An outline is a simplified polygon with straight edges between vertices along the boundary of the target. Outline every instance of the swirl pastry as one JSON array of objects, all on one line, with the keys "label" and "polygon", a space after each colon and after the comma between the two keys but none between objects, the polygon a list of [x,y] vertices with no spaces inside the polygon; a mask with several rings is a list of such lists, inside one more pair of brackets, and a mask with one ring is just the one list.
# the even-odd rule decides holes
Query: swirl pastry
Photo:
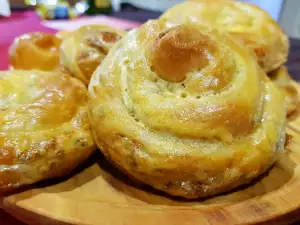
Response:
[{"label": "swirl pastry", "polygon": [[269,79],[244,47],[219,31],[206,28],[194,23],[187,23],[170,28],[162,21],[150,21],[138,29],[130,32],[113,48],[93,75],[89,88],[91,98],[89,115],[95,140],[98,146],[108,159],[132,177],[170,194],[190,198],[203,197],[226,191],[249,181],[263,172],[275,161],[277,152],[282,150],[285,137],[284,128],[285,121],[284,96]]},{"label": "swirl pastry", "polygon": [[33,33],[28,33],[16,38],[10,48],[9,53],[9,57],[11,66],[16,69],[26,69],[24,70],[37,69],[47,71],[51,71],[55,69],[59,65],[60,59],[60,48],[61,40],[57,37],[55,35],[38,32]]},{"label": "swirl pastry", "polygon": [[13,71],[0,72],[0,87],[1,91],[0,100],[0,105],[1,109],[0,116],[1,125],[0,146],[0,191],[6,191],[23,185],[32,183],[49,178],[61,176],[72,171],[75,167],[89,156],[95,148],[88,120],[87,103],[88,94],[85,86],[78,80],[68,75],[56,74],[51,72],[12,70]]},{"label": "swirl pastry", "polygon": [[254,5],[237,1],[225,0],[190,0],[176,6],[165,12],[161,18],[167,20],[170,25],[183,23],[187,21],[200,23],[208,26],[223,30],[240,39],[252,50],[256,57],[259,64],[267,73],[279,67],[286,62],[288,53],[289,43],[287,37],[276,22],[272,18],[268,13],[259,8]]},{"label": "swirl pastry", "polygon": [[298,93],[296,89],[293,84],[294,82],[291,78],[287,71],[288,70],[284,67],[282,67],[277,70],[273,72],[269,75],[273,82],[284,91],[285,98],[285,102],[287,114],[288,115],[292,114],[296,109],[298,105],[299,102]]},{"label": "swirl pastry", "polygon": [[108,26],[100,25],[87,25],[89,26],[84,26],[75,31],[68,37],[63,41],[61,48],[61,64],[75,76],[85,83],[87,85],[89,84],[90,78],[93,73],[105,57],[109,51],[112,46],[123,36],[125,32]]}]

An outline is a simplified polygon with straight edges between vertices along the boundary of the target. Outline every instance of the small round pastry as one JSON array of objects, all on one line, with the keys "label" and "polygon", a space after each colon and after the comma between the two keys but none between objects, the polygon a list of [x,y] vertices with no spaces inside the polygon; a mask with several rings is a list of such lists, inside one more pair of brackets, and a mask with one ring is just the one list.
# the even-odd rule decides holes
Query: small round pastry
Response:
[{"label": "small round pastry", "polygon": [[54,35],[40,32],[33,33],[28,33],[21,36],[15,39],[9,50],[9,58],[11,66],[15,69],[26,69],[24,70],[37,69],[47,71],[51,71],[56,68],[59,64],[60,60],[60,48],[61,40]]},{"label": "small round pastry", "polygon": [[84,26],[75,31],[64,40],[61,47],[61,64],[68,70],[72,73],[72,75],[80,79],[84,84],[88,85],[90,80],[91,76],[95,70],[100,64],[107,54],[112,46],[125,34],[125,32],[108,26],[102,25],[87,25],[89,26]]},{"label": "small round pastry", "polygon": [[148,22],[140,28],[129,32],[111,51],[94,73],[89,86],[90,100],[89,116],[96,144],[109,160],[126,173],[136,179],[172,195],[188,198],[204,197],[230,190],[238,185],[245,184],[265,171],[274,163],[278,152],[283,150],[285,135],[285,121],[284,96],[266,75],[246,49],[237,42],[218,30],[212,30],[195,23],[187,23],[170,28],[161,20]]},{"label": "small round pastry", "polygon": [[299,103],[299,99],[297,90],[293,84],[294,82],[290,76],[286,68],[282,67],[275,71],[274,71],[270,74],[269,75],[273,82],[284,91],[285,98],[285,102],[287,114],[288,115],[292,114],[296,109]]},{"label": "small round pastry", "polygon": [[78,80],[68,75],[57,74],[50,72],[45,72],[34,70],[27,71],[21,70],[10,70],[12,71],[0,72],[0,109],[0,128],[1,132],[0,137],[0,191],[5,192],[14,188],[46,179],[61,176],[69,173],[80,163],[84,161],[95,150],[95,146],[92,136],[88,119],[88,93],[86,87]]},{"label": "small round pastry", "polygon": [[246,46],[252,50],[256,57],[259,64],[264,70],[267,73],[279,67],[286,62],[288,54],[289,44],[287,37],[280,27],[267,12],[252,4],[237,1],[225,0],[190,0],[176,6],[166,11],[161,17],[161,19],[167,20],[170,25],[178,24],[187,22],[187,21],[200,23],[200,24],[221,29],[242,40]]}]

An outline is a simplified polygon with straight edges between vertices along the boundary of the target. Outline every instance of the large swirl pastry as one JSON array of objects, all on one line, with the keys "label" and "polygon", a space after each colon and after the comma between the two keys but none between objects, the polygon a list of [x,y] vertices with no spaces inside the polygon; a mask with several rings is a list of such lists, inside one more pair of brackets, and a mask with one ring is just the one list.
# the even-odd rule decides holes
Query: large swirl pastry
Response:
[{"label": "large swirl pastry", "polygon": [[89,87],[91,101],[89,115],[96,143],[106,157],[122,170],[134,178],[172,195],[190,198],[204,197],[229,190],[237,186],[248,182],[266,170],[276,159],[276,153],[282,151],[285,137],[284,127],[285,121],[284,96],[269,79],[244,47],[219,31],[206,28],[196,24],[186,23],[169,29],[163,21],[150,21],[138,29],[132,31],[116,44],[93,75]]},{"label": "large swirl pastry", "polygon": [[272,18],[268,13],[259,8],[254,5],[237,1],[225,0],[190,0],[178,5],[177,5],[164,13],[161,18],[167,20],[170,25],[184,23],[188,21],[195,22],[212,27],[223,30],[240,39],[251,49],[257,58],[257,60],[260,65],[267,73],[279,67],[286,62],[288,53],[289,43],[287,37],[276,22]]},{"label": "large swirl pastry", "polygon": [[277,70],[276,70],[269,74],[270,77],[275,84],[284,92],[285,98],[285,102],[287,114],[288,115],[292,114],[297,108],[299,103],[299,99],[297,90],[294,85],[295,82],[293,81],[285,67],[282,67]]},{"label": "large swirl pastry", "polygon": [[84,83],[88,85],[92,74],[106,56],[110,49],[126,32],[107,26],[103,25],[88,25],[80,28],[67,36],[67,37],[63,42],[61,48],[61,64],[76,77],[80,79]]},{"label": "large swirl pastry", "polygon": [[60,49],[61,39],[54,35],[40,32],[33,33],[28,33],[16,38],[10,48],[9,53],[9,57],[11,66],[15,69],[26,69],[24,70],[37,69],[47,71],[51,71],[55,69],[59,66],[60,58]]},{"label": "large swirl pastry", "polygon": [[0,139],[0,191],[6,191],[26,184],[30,184],[45,179],[64,175],[72,171],[76,166],[87,158],[93,151],[95,147],[88,119],[88,110],[87,106],[88,94],[86,87],[78,80],[68,75],[57,74],[50,72],[15,70],[0,73],[0,87],[1,91],[0,100],[0,106],[1,110],[0,115],[0,128],[1,132]]}]

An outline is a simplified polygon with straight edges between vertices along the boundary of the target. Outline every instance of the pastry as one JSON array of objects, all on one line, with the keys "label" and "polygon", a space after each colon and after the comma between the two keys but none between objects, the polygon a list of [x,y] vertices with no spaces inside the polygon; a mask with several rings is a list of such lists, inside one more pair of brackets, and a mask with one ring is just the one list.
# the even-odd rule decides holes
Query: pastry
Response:
[{"label": "pastry", "polygon": [[270,74],[269,75],[272,80],[279,87],[283,90],[285,97],[285,102],[287,114],[288,115],[292,114],[296,109],[298,105],[299,102],[298,93],[294,85],[295,82],[292,79],[288,73],[287,69],[284,67],[282,67],[275,71],[274,71]]},{"label": "pastry", "polygon": [[61,176],[69,173],[80,163],[84,161],[93,151],[95,147],[88,119],[88,112],[87,103],[88,93],[86,87],[78,80],[70,76],[34,70],[27,71],[23,70],[10,70],[12,71],[0,72],[0,87],[1,91],[0,102],[1,111],[0,114],[1,128],[0,143],[0,191],[5,192],[14,188],[46,179]]},{"label": "pastry", "polygon": [[63,40],[71,36],[73,32],[71,31],[62,30],[56,33],[56,37],[60,39],[61,40]]},{"label": "pastry", "polygon": [[170,28],[163,20],[148,22],[138,29],[131,31],[114,46],[93,75],[89,87],[90,99],[89,116],[95,140],[98,147],[111,162],[131,177],[172,195],[188,198],[204,197],[228,191],[237,186],[248,182],[265,171],[274,163],[279,152],[283,150],[285,135],[285,121],[284,96],[258,65],[243,45],[231,39],[226,33],[208,28],[199,24],[187,22]]},{"label": "pastry", "polygon": [[170,26],[171,25],[183,23],[187,21],[200,23],[200,24],[221,29],[242,40],[252,51],[256,57],[259,64],[267,73],[279,67],[286,62],[288,53],[289,44],[288,39],[280,27],[272,18],[268,13],[256,6],[251,4],[237,1],[225,0],[190,0],[176,6],[166,11],[161,17],[161,19],[167,20]]},{"label": "pastry", "polygon": [[47,71],[51,71],[55,69],[59,65],[60,59],[59,60],[60,54],[60,48],[61,40],[54,35],[40,32],[33,33],[28,33],[16,38],[10,48],[9,53],[9,58],[11,66],[15,69],[26,69],[24,70],[37,69]]},{"label": "pastry", "polygon": [[99,65],[105,57],[109,51],[112,46],[123,36],[125,32],[108,26],[100,25],[87,25],[89,26],[84,26],[75,31],[68,37],[63,41],[61,48],[61,64],[76,77],[80,79],[84,83],[87,85],[89,84],[90,78],[94,71]]}]

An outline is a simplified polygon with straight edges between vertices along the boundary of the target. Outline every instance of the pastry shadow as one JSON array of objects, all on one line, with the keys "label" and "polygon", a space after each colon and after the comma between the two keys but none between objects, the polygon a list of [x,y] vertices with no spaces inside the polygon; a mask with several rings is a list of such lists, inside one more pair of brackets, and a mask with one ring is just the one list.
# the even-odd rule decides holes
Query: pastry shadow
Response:
[{"label": "pastry shadow", "polygon": [[[96,151],[84,162],[76,167],[73,171],[61,177],[48,179],[46,180],[40,181],[36,183],[22,187],[17,188],[5,193],[3,197],[7,197],[11,195],[16,195],[24,193],[33,193],[30,195],[24,195],[24,199],[34,196],[35,192],[34,190],[37,190],[49,193],[55,193],[72,191],[74,189],[79,188],[89,182],[98,177],[98,174],[90,172],[91,168],[96,164],[98,160]],[[82,179],[76,179],[79,174]],[[89,171],[89,173],[86,172]]]},{"label": "pastry shadow", "polygon": [[[95,196],[95,201],[103,202],[107,201],[111,203],[118,204],[125,198],[128,204],[144,204],[172,206],[182,206],[228,204],[237,202],[260,196],[279,189],[291,180],[296,165],[288,156],[288,154],[283,154],[277,162],[263,174],[249,183],[238,187],[228,192],[214,196],[200,199],[195,199],[191,200],[180,197],[171,196],[161,191],[155,189],[148,185],[146,185],[129,177],[115,167],[106,159],[102,153],[98,150],[84,163],[67,176],[40,182],[17,190],[14,194],[18,196],[18,200],[22,200],[33,197],[38,194],[43,193],[54,193],[61,194],[75,191],[79,189],[84,189],[91,182],[96,181],[101,183],[99,187],[95,186],[95,189],[103,188],[103,196],[99,196]],[[112,197],[113,201],[110,200],[110,196],[104,196],[107,193],[114,193]],[[91,192],[89,198],[92,198],[93,194]]]},{"label": "pastry shadow", "polygon": [[142,183],[126,175],[121,171],[115,167],[101,155],[102,161],[98,161],[98,165],[101,169],[103,171],[102,176],[112,187],[125,195],[139,200],[147,204],[160,205],[177,205],[181,206],[187,205],[189,206],[194,205],[227,204],[241,201],[260,196],[270,192],[278,190],[291,180],[296,164],[289,158],[287,154],[282,154],[275,164],[274,164],[264,173],[248,183],[237,187],[227,192],[221,193],[220,194],[208,197],[195,199],[186,199],[182,197],[175,197],[161,191],[155,189],[148,185]]}]

